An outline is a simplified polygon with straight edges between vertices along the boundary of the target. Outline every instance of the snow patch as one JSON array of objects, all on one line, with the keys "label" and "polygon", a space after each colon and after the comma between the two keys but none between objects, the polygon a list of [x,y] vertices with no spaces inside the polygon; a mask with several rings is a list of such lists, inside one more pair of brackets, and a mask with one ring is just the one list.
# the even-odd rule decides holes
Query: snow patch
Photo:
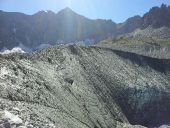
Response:
[{"label": "snow patch", "polygon": [[16,47],[10,50],[7,50],[9,49],[2,51],[4,52],[0,52],[0,54],[4,54],[17,53],[25,53],[24,49],[23,51],[22,48],[18,47]]},{"label": "snow patch", "polygon": [[43,10],[43,12],[47,13],[51,12],[48,10]]},{"label": "snow patch", "polygon": [[24,53],[29,52],[27,53],[32,52],[32,49],[27,47],[21,43],[16,47],[14,47],[14,48],[10,50],[5,47],[0,51],[0,54],[4,54],[17,53]]}]

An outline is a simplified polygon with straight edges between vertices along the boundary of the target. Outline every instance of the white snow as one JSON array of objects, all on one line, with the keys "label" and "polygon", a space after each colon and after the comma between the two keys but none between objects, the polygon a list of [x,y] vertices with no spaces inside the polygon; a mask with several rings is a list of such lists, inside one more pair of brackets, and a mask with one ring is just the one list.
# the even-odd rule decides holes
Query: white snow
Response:
[{"label": "white snow", "polygon": [[170,126],[168,125],[163,125],[158,128],[170,128]]},{"label": "white snow", "polygon": [[14,47],[14,48],[10,50],[5,47],[0,51],[0,54],[4,54],[17,53],[21,53],[32,52],[32,49],[27,47],[21,43],[16,47]]},{"label": "white snow", "polygon": [[[33,51],[33,49],[28,47],[27,47],[21,43],[16,47],[14,47],[14,48],[10,50],[5,47],[0,51],[0,54],[4,54],[17,53],[29,53]],[[39,50],[47,48],[51,46],[50,44],[46,43],[42,44],[41,44],[34,49],[35,50]]]},{"label": "white snow", "polygon": [[0,52],[0,54],[4,54],[17,53],[24,53],[26,52],[21,49],[23,48],[17,47],[14,48],[10,50],[7,50],[9,49],[2,51],[4,52]]},{"label": "white snow", "polygon": [[51,12],[48,10],[43,10],[43,12],[47,13]]}]

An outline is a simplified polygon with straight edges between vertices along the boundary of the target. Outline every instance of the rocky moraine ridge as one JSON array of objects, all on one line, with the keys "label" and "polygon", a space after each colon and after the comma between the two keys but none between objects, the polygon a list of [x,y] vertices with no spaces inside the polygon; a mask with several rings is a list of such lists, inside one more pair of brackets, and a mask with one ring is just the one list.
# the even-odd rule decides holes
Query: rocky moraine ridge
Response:
[{"label": "rocky moraine ridge", "polygon": [[68,46],[56,46],[29,54],[22,54],[0,55],[0,127],[3,128],[83,128],[128,128],[158,127],[163,128],[167,127],[170,122],[170,59],[160,59],[147,57],[132,53],[92,46],[81,46],[72,45]]}]

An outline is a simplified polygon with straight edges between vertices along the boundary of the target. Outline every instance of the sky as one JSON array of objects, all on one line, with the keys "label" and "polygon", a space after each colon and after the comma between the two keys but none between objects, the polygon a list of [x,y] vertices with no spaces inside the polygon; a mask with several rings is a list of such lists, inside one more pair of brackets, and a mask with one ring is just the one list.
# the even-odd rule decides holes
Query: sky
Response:
[{"label": "sky", "polygon": [[91,19],[110,19],[115,22],[118,23],[124,22],[128,18],[137,15],[141,15],[141,16],[148,11],[151,7],[155,6],[159,6],[163,3],[170,5],[170,0],[0,0],[0,10],[1,10],[9,12],[22,12],[26,14],[30,14],[30,15],[42,10],[51,10],[57,13],[57,12],[66,7],[70,8],[74,11],[78,13]]}]

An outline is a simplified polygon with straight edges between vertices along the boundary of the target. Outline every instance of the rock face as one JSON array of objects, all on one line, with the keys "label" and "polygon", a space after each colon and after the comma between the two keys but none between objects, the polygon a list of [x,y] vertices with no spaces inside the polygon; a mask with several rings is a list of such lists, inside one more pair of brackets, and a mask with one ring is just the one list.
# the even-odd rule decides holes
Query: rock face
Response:
[{"label": "rock face", "polygon": [[142,19],[143,18],[139,16],[135,16],[133,17],[132,17],[128,19],[123,23],[117,25],[117,31],[118,35],[121,34],[125,34],[131,32],[132,32],[138,28],[141,28],[143,23]]},{"label": "rock face", "polygon": [[[143,29],[150,27],[155,28],[153,29],[157,29],[163,27],[170,27],[170,6],[168,6],[164,4],[162,4],[161,7],[154,7],[152,8],[146,13],[141,17],[139,16],[135,16],[128,19],[123,23],[117,25],[117,30],[118,34],[125,34],[130,32],[134,32],[133,31],[140,28]],[[167,32],[166,29],[165,32]],[[152,33],[152,32],[153,31],[149,32]],[[162,30],[164,33],[163,29]]]},{"label": "rock face", "polygon": [[[40,127],[45,128],[123,128],[141,128],[145,126],[150,127],[158,127],[162,125],[167,126],[170,122],[170,76],[170,59],[156,59],[126,52],[96,47],[87,47],[70,45],[72,46],[57,46],[30,54],[22,54],[0,55],[0,111],[7,111],[13,115],[12,117],[17,117],[22,120],[22,126],[30,128],[32,127],[36,128]],[[0,119],[5,118],[3,115]]]},{"label": "rock face", "polygon": [[150,25],[156,28],[158,28],[164,26],[170,27],[170,6],[168,6],[164,4],[162,4],[160,8],[158,7],[153,7],[149,12],[144,15],[142,19],[143,21],[143,27],[148,27]]},{"label": "rock face", "polygon": [[154,28],[166,27],[170,27],[170,7],[163,4],[161,7],[154,7],[147,13],[143,17],[135,16],[128,19],[124,23],[117,24],[110,20],[104,20],[100,19],[96,20],[92,20],[78,14],[68,8],[66,8],[57,13],[57,14],[51,11],[40,11],[33,15],[27,15],[22,13],[10,12],[6,12],[0,11],[0,50],[5,47],[10,50],[13,48],[18,46],[22,44],[26,47],[30,48],[34,50],[43,44],[53,45],[57,43],[69,43],[82,42],[86,44],[93,44],[104,39],[108,37],[115,36],[132,32],[137,29],[141,28],[144,29],[150,26]]},{"label": "rock face", "polygon": [[116,24],[110,20],[92,20],[78,14],[74,12],[70,9],[66,8],[55,14],[53,11],[40,11],[33,15],[27,15],[22,13],[6,12],[0,11],[0,48],[1,50],[4,46],[8,49],[12,49],[13,47],[17,46],[21,43],[27,47],[35,49],[37,47],[42,44],[48,44],[52,45],[58,43],[64,43],[62,42],[68,43],[77,42],[75,41],[93,40],[97,41],[115,33],[116,28]]}]

